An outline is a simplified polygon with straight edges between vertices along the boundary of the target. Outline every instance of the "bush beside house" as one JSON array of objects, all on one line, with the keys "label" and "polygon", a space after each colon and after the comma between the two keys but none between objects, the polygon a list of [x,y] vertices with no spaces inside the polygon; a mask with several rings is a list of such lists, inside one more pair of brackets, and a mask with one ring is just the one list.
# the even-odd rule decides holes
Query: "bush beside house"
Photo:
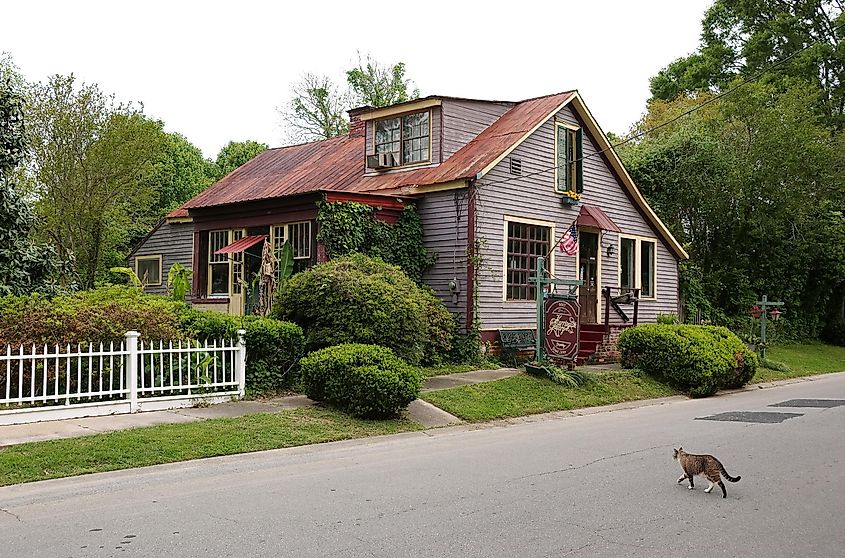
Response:
[{"label": "bush beside house", "polygon": [[246,329],[247,357],[246,381],[249,392],[260,393],[291,386],[297,378],[298,362],[304,353],[304,336],[299,326],[273,319],[253,316],[239,317],[192,309],[182,302],[175,302],[160,296],[144,294],[140,289],[122,286],[110,286],[52,298],[38,295],[0,297],[0,345],[55,345],[120,342],[129,330],[139,331],[144,341],[200,339],[235,339],[239,328]]},{"label": "bush beside house", "polygon": [[356,254],[317,265],[292,277],[279,291],[273,309],[273,316],[300,324],[305,332],[308,351],[346,343],[377,344],[391,348],[399,357],[413,365],[439,363],[450,351],[455,325],[454,319],[442,303],[429,289],[419,287],[399,268],[376,258]]},{"label": "bush beside house", "polygon": [[622,366],[629,368],[639,368],[647,373],[665,381],[695,397],[710,396],[719,389],[740,387],[749,381],[754,375],[758,361],[756,354],[748,350],[737,336],[724,327],[706,326],[647,324],[628,329],[621,334],[618,345],[621,352]]},{"label": "bush beside house", "polygon": [[357,416],[368,418],[385,418],[395,416],[418,396],[422,381],[421,373],[396,356],[389,348],[374,345],[358,344],[341,344],[316,351],[301,360],[302,382],[306,395],[311,399],[328,402]]}]

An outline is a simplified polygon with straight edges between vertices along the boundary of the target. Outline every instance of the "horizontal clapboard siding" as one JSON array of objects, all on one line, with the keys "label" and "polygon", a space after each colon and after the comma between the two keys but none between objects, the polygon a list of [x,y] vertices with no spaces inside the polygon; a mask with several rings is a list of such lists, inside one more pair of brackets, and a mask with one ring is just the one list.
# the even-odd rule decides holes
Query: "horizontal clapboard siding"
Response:
[{"label": "horizontal clapboard siding", "polygon": [[[554,222],[555,241],[579,214],[579,207],[562,205],[561,196],[554,191],[554,171],[531,176],[525,176],[554,166],[554,120],[579,125],[570,108],[566,106],[515,149],[512,155],[522,160],[522,176],[516,177],[509,172],[509,161],[507,157],[478,182],[479,193],[477,217],[478,236],[484,239],[482,250],[484,268],[479,277],[480,316],[484,330],[508,327],[534,327],[536,312],[534,302],[503,302],[504,257],[504,216]],[[585,159],[583,163],[584,189],[581,203],[601,207],[624,233],[657,239],[657,300],[642,300],[639,309],[639,320],[652,323],[658,313],[677,312],[678,296],[677,260],[636,208],[601,156],[597,155],[597,148],[585,133],[583,147]],[[601,286],[619,286],[619,252],[617,234],[605,233],[601,239]],[[576,278],[576,258],[557,251],[553,255],[555,275],[560,278]],[[614,254],[607,258],[606,249],[607,244],[614,244]],[[620,322],[619,318],[611,310],[611,323]]]},{"label": "horizontal clapboard siding", "polygon": [[146,292],[157,294],[164,294],[167,289],[167,274],[170,267],[177,262],[188,269],[192,269],[193,243],[193,223],[171,223],[164,220],[142,244],[129,259],[129,267],[135,271],[135,261],[138,256],[153,256],[160,255],[162,259],[162,284],[158,286],[151,286],[146,288]]},{"label": "horizontal clapboard siding", "polygon": [[[433,267],[424,274],[424,282],[435,290],[437,295],[452,313],[462,317],[466,315],[466,278],[467,260],[466,256],[467,236],[467,212],[466,189],[461,190],[437,192],[427,194],[417,203],[417,210],[422,222],[424,234],[424,244],[427,251],[437,257]],[[449,282],[456,277],[462,284],[457,303],[453,301],[449,288]]]},{"label": "horizontal clapboard siding", "polygon": [[445,160],[501,117],[513,105],[504,103],[449,99],[443,99],[442,104],[443,139],[442,143],[443,155],[443,160]]}]

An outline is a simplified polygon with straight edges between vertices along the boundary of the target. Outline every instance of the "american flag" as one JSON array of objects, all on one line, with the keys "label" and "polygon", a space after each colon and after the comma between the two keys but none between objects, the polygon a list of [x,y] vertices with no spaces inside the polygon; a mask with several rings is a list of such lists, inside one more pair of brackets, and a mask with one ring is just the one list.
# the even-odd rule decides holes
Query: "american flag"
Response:
[{"label": "american flag", "polygon": [[560,250],[570,256],[575,254],[577,250],[577,233],[575,225],[573,224],[562,238],[560,242]]}]

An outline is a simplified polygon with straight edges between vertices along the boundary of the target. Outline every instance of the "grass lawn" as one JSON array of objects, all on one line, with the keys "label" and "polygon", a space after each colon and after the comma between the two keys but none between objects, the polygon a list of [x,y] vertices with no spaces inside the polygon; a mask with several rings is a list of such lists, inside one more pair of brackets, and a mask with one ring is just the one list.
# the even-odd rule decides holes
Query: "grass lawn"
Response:
[{"label": "grass lawn", "polygon": [[767,349],[767,359],[784,363],[792,370],[785,372],[764,368],[758,368],[757,372],[753,378],[752,383],[841,371],[845,371],[845,347],[821,344],[796,344],[794,345],[775,346]]},{"label": "grass lawn", "polygon": [[474,422],[513,417],[561,410],[597,406],[627,401],[660,397],[676,394],[674,390],[635,370],[623,371],[593,376],[593,380],[586,385],[578,388],[563,387],[545,379],[524,374],[491,382],[470,385],[421,394],[423,399],[465,420]]},{"label": "grass lawn", "polygon": [[38,442],[0,448],[0,486],[26,482],[181,461],[200,458],[281,448],[423,429],[421,425],[407,420],[370,421],[353,418],[338,411],[322,408],[306,408],[275,414],[260,414],[228,419],[215,419],[184,424],[163,425],[76,438]]}]

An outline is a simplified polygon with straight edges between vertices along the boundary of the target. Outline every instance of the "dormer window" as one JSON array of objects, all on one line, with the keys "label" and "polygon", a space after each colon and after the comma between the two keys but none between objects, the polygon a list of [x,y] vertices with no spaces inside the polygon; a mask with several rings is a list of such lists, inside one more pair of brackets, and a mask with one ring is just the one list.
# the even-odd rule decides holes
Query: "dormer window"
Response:
[{"label": "dormer window", "polygon": [[375,122],[374,146],[376,154],[387,153],[393,153],[395,160],[401,165],[407,165],[426,162],[430,161],[430,111],[425,111],[406,115],[379,120]]}]

